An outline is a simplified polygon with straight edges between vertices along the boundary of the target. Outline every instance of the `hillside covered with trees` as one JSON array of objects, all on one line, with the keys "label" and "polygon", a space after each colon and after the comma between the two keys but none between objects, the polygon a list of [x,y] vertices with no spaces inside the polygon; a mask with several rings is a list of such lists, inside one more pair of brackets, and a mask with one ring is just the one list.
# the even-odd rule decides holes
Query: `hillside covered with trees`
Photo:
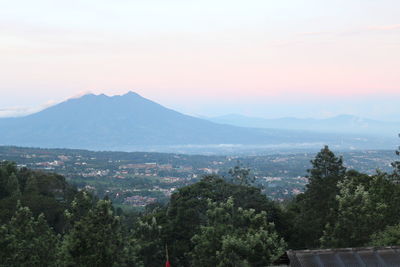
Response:
[{"label": "hillside covered with trees", "polygon": [[172,266],[267,266],[280,258],[289,249],[400,245],[400,161],[393,162],[393,172],[380,172],[370,175],[347,169],[343,166],[343,160],[325,146],[312,161],[312,168],[308,170],[308,183],[305,192],[283,203],[271,200],[254,185],[247,169],[234,168],[230,171],[231,179],[225,179],[216,175],[206,175],[199,182],[177,189],[166,204],[151,204],[141,213],[130,212],[115,208],[107,196],[102,199],[84,190],[78,190],[66,182],[63,176],[17,167],[13,162],[1,162],[0,170],[0,266],[162,266],[168,259]]}]

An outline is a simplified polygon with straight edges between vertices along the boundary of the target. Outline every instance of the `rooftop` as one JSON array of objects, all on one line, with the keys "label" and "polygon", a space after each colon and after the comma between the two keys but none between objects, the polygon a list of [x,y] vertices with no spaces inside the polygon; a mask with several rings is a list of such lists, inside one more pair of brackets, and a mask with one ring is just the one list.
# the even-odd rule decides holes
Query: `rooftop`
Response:
[{"label": "rooftop", "polygon": [[354,248],[332,249],[306,250],[290,250],[286,252],[290,262],[290,266],[295,267],[322,267],[326,266],[335,267],[337,266],[342,267],[353,266],[351,267],[366,266],[375,266],[379,267],[392,266],[400,266],[400,246],[394,246],[390,247],[374,247]]}]

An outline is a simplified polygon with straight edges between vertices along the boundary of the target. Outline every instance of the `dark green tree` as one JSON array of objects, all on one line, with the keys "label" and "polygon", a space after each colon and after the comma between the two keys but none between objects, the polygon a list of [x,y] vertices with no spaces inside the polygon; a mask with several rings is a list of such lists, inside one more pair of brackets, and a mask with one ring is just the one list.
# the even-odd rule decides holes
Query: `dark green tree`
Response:
[{"label": "dark green tree", "polygon": [[371,236],[371,240],[370,245],[379,247],[380,246],[400,246],[400,224],[399,224],[392,226],[388,226],[383,230],[375,233]]},{"label": "dark green tree", "polygon": [[88,214],[88,212],[94,208],[98,200],[96,197],[95,197],[90,193],[84,190],[82,190],[77,193],[74,199],[71,203],[69,209],[65,211],[65,215],[68,221],[68,228],[72,227],[76,222],[78,222],[84,217]]},{"label": "dark green tree", "polygon": [[229,198],[227,202],[217,203],[209,200],[207,214],[207,224],[201,227],[200,232],[193,237],[192,241],[195,245],[193,251],[191,252],[192,260],[191,266],[218,266],[222,267],[233,266],[268,266],[275,260],[284,253],[286,246],[285,242],[279,236],[275,230],[273,224],[268,222],[265,211],[258,213],[253,209],[235,208],[233,198]]},{"label": "dark green tree", "polygon": [[121,266],[125,260],[124,249],[124,240],[122,236],[120,221],[114,214],[111,201],[104,200],[100,200],[93,209],[89,210],[87,214],[74,224],[70,232],[65,237],[62,246],[62,250],[61,254],[63,259],[63,265],[70,266],[94,266],[98,267],[115,266]]},{"label": "dark green tree", "polygon": [[162,228],[157,222],[156,217],[150,216],[142,218],[135,224],[135,228],[132,233],[130,241],[130,245],[132,249],[132,254],[137,260],[136,265],[142,264],[144,266],[153,267],[162,266],[165,261],[165,247],[166,243],[163,241],[161,231],[162,233]]},{"label": "dark green tree", "polygon": [[281,218],[282,216],[281,211],[275,203],[262,194],[260,189],[249,186],[245,186],[229,183],[220,177],[213,175],[205,177],[198,183],[185,187],[181,188],[171,196],[170,204],[166,210],[160,211],[156,214],[158,223],[162,226],[162,231],[163,239],[168,245],[172,264],[177,264],[181,266],[190,266],[189,256],[188,254],[193,248],[192,237],[199,232],[201,226],[206,224],[207,220],[208,198],[215,202],[225,202],[232,196],[234,200],[234,205],[236,208],[241,207],[245,209],[253,209],[257,212],[266,211],[268,222],[274,222],[277,228],[278,232],[282,229]]},{"label": "dark green tree", "polygon": [[231,175],[233,183],[240,185],[245,185],[249,186],[254,183],[255,179],[254,176],[251,176],[251,170],[248,168],[243,168],[240,163],[239,160],[236,165],[231,169],[229,170],[229,174]]},{"label": "dark green tree", "polygon": [[[400,180],[400,161],[396,161],[392,163],[392,165],[394,169],[393,177],[394,175],[394,177],[397,181],[398,183]],[[395,152],[397,156],[400,156],[400,145],[397,150]],[[400,133],[399,136],[400,138]]]},{"label": "dark green tree", "polygon": [[29,208],[35,218],[42,213],[44,214],[46,219],[49,224],[58,234],[64,232],[65,222],[64,211],[69,205],[77,191],[65,181],[65,178],[60,175],[29,170],[25,168],[17,169],[14,163],[2,162],[0,165],[0,193],[3,197],[0,197],[0,223],[7,223],[15,212],[18,199],[23,205]]},{"label": "dark green tree", "polygon": [[356,247],[368,245],[370,241],[370,237],[374,232],[383,230],[386,226],[395,224],[400,221],[400,189],[399,185],[394,183],[385,173],[381,173],[371,176],[353,171],[349,171],[344,180],[338,183],[339,192],[336,198],[338,208],[335,214],[335,221],[327,223],[321,242],[324,247]]},{"label": "dark green tree", "polygon": [[289,212],[293,227],[288,235],[290,237],[288,241],[291,247],[298,248],[316,248],[320,246],[320,239],[322,235],[326,224],[334,221],[334,215],[337,208],[336,196],[340,190],[337,185],[339,181],[343,180],[346,170],[343,165],[343,161],[341,157],[337,157],[326,145],[316,156],[312,162],[312,168],[308,170],[309,176],[308,175],[309,182],[304,193],[298,195],[293,203],[289,208]]},{"label": "dark green tree", "polygon": [[15,163],[10,162],[6,161],[2,161],[4,162],[0,162],[0,199],[1,199],[12,196],[15,194],[19,195],[20,193],[19,183],[16,174],[18,170],[17,169]]},{"label": "dark green tree", "polygon": [[49,228],[43,214],[39,215],[36,220],[30,211],[28,207],[23,207],[18,203],[16,212],[9,223],[0,227],[0,257],[1,261],[0,266],[56,266],[56,254],[59,242],[59,241],[52,229]]}]

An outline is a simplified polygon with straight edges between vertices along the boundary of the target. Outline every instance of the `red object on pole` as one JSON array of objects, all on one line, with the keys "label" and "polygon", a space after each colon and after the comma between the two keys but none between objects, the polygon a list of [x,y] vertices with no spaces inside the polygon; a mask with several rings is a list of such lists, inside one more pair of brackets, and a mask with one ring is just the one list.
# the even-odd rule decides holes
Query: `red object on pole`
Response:
[{"label": "red object on pole", "polygon": [[170,267],[171,266],[169,260],[168,248],[167,243],[165,247],[166,253],[166,262],[165,267]]}]

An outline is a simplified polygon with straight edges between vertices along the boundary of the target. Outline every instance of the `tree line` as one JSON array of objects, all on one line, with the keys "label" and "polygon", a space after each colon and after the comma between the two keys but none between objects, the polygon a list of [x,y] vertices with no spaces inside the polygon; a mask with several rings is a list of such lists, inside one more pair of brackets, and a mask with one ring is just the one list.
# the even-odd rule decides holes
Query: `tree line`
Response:
[{"label": "tree line", "polygon": [[287,249],[300,249],[400,245],[400,161],[393,162],[393,172],[385,173],[378,170],[373,176],[344,168],[342,158],[337,156],[326,146],[316,155],[308,172],[309,182],[304,192],[283,203],[274,202],[262,193],[260,188],[253,186],[250,170],[237,167],[231,170],[229,179],[215,175],[204,176],[199,182],[179,189],[171,197],[169,203],[149,205],[141,214],[115,209],[107,197],[100,199],[88,192],[78,190],[66,182],[63,176],[20,168],[11,162],[0,162],[0,266],[162,266],[168,257],[172,266],[268,266],[284,254]]}]

